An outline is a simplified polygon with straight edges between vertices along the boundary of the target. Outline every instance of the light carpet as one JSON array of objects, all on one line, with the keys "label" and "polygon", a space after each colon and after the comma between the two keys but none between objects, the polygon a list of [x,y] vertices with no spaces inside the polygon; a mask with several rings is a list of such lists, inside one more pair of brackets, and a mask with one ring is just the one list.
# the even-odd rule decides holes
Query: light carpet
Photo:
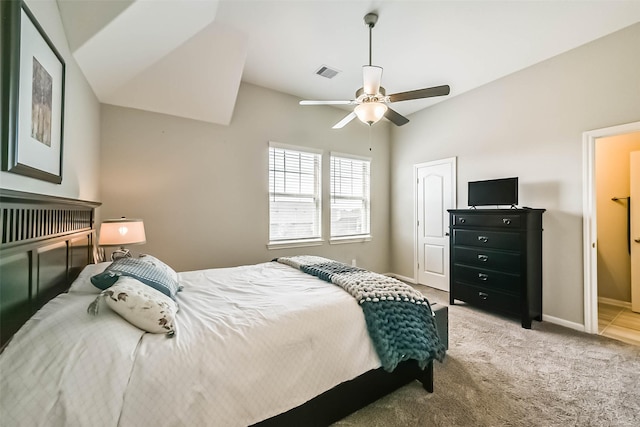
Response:
[{"label": "light carpet", "polygon": [[[518,320],[487,312],[456,302],[449,310],[449,348],[444,363],[435,363],[434,394],[427,393],[418,382],[414,382],[383,398],[338,422],[335,427],[360,426],[605,426],[640,427],[640,347],[627,344],[605,337],[583,333],[546,322],[534,322],[531,330],[522,329]],[[448,304],[448,294],[428,288],[419,287],[432,302]]]}]

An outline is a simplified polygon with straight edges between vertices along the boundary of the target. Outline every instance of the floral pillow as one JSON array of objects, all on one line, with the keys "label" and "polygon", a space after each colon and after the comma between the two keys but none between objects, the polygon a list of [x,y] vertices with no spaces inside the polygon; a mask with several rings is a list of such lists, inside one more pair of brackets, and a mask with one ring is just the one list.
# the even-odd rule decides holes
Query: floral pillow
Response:
[{"label": "floral pillow", "polygon": [[175,320],[178,307],[175,301],[161,292],[131,277],[121,275],[115,284],[104,290],[90,305],[87,310],[90,314],[97,315],[99,310],[100,301],[104,300],[108,306],[131,324],[145,331],[153,333],[165,333],[170,337],[174,336],[176,331]]}]

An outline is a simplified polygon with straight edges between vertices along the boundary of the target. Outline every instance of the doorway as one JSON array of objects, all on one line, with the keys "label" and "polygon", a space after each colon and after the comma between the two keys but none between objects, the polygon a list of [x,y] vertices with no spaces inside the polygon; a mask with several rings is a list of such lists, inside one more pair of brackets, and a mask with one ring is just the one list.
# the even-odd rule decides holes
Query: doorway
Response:
[{"label": "doorway", "polygon": [[[584,247],[584,319],[585,331],[589,333],[602,333],[607,324],[617,318],[619,314],[611,315],[611,306],[604,310],[598,311],[599,294],[598,289],[598,265],[600,248],[599,244],[602,243],[602,249],[605,250],[604,237],[609,237],[607,229],[599,230],[598,222],[598,206],[596,170],[596,144],[608,144],[608,141],[615,141],[620,136],[630,134],[640,133],[640,122],[627,124],[583,133],[583,207],[584,219],[583,223]],[[608,195],[608,203],[619,203],[624,210],[625,218],[627,215],[628,194],[620,195]],[[625,227],[625,239],[627,234],[626,226],[627,222],[626,217],[624,221],[617,221],[619,227]],[[640,249],[632,246],[638,244],[629,239],[629,251]],[[610,266],[601,260],[603,270]],[[600,302],[610,303],[606,298],[600,298]],[[632,223],[632,217],[629,210],[629,227]],[[598,240],[598,232],[602,233],[603,239]],[[599,197],[602,204],[603,193]],[[640,343],[640,334],[637,341]],[[635,199],[640,203],[640,198]]]},{"label": "doorway", "polygon": [[414,261],[414,276],[418,284],[425,285],[448,292],[449,288],[449,214],[447,210],[455,208],[456,204],[456,157],[414,165],[415,189],[415,229],[416,243]]}]

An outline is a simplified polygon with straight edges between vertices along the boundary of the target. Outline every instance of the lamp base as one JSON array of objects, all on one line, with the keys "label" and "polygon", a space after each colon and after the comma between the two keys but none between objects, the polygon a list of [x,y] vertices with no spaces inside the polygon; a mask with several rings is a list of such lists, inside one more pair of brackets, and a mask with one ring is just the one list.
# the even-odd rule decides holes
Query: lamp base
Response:
[{"label": "lamp base", "polygon": [[93,263],[98,263],[106,261],[104,248],[103,248],[99,246],[94,246],[93,249]]},{"label": "lamp base", "polygon": [[129,250],[124,248],[125,247],[120,247],[120,248],[114,251],[111,255],[111,260],[114,261],[118,259],[127,258],[132,258],[132,256]]}]

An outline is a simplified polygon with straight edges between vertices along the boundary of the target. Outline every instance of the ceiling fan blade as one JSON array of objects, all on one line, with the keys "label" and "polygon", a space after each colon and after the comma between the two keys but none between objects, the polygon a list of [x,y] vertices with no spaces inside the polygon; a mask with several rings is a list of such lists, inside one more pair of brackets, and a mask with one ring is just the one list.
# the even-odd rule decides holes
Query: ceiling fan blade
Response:
[{"label": "ceiling fan blade", "polygon": [[443,85],[434,87],[410,91],[393,94],[389,96],[389,102],[396,102],[417,99],[425,98],[448,95],[450,92],[450,87],[447,85]]},{"label": "ceiling fan blade", "polygon": [[385,117],[393,123],[398,126],[401,126],[409,122],[409,119],[408,119],[390,108],[387,108],[386,113],[385,111],[384,117]]},{"label": "ceiling fan blade", "polygon": [[378,94],[380,88],[383,69],[377,66],[363,66],[363,85],[364,93],[368,95],[374,95]]},{"label": "ceiling fan blade", "polygon": [[356,102],[352,100],[302,100],[298,103],[301,105],[348,105],[353,104]]},{"label": "ceiling fan blade", "polygon": [[343,127],[355,118],[357,117],[355,113],[356,112],[352,112],[346,116],[339,122],[332,127],[334,129],[339,129]]}]

